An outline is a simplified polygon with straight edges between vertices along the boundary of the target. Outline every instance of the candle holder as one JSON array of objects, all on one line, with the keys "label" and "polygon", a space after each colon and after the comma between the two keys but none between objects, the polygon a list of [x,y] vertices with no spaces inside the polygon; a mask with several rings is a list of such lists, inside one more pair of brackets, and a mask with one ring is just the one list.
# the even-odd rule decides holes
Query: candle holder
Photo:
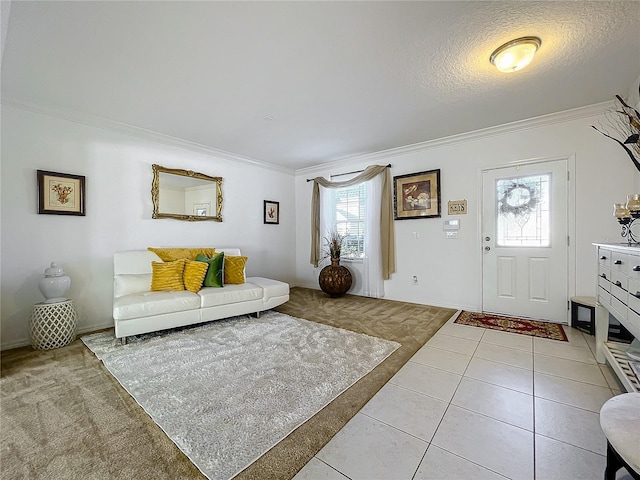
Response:
[{"label": "candle holder", "polygon": [[632,230],[636,220],[640,219],[640,194],[635,194],[631,195],[628,195],[626,203],[614,203],[614,215],[621,226],[621,237],[626,238],[629,245],[638,244],[640,240],[634,234]]}]

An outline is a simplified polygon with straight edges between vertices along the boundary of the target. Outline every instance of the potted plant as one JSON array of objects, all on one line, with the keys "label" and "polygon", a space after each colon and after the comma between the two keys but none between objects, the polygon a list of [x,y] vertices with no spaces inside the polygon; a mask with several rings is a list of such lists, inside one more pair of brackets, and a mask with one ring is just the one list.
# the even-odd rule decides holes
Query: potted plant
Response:
[{"label": "potted plant", "polygon": [[352,285],[352,277],[350,271],[344,266],[340,265],[340,257],[345,236],[340,234],[336,229],[331,229],[323,239],[324,243],[322,252],[323,256],[322,260],[329,258],[332,264],[324,266],[319,275],[319,284],[322,291],[328,294],[332,297],[337,297],[346,293]]}]

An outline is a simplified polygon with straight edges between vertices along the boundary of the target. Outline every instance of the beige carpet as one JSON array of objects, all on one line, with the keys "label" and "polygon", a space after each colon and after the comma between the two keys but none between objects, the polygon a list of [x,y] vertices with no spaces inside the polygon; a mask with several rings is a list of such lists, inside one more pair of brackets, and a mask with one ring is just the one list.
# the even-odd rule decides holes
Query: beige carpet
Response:
[{"label": "beige carpet", "polygon": [[[2,478],[57,479],[175,479],[193,479],[204,478],[191,463],[153,422],[82,343],[78,340],[66,347],[51,351],[34,351],[29,347],[3,352],[0,386],[0,471]],[[240,479],[290,479],[437,330],[456,311],[447,309],[353,296],[331,299],[319,291],[293,288],[290,302],[277,309],[287,314],[399,342],[402,346],[381,364],[240,474]]]}]

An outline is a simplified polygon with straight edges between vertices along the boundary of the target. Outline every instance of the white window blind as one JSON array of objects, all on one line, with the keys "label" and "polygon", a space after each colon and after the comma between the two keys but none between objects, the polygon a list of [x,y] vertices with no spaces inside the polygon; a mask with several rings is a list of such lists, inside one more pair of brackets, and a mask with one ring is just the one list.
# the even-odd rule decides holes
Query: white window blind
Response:
[{"label": "white window blind", "polygon": [[341,253],[341,258],[354,259],[365,257],[366,202],[367,196],[367,182],[350,187],[329,190],[333,194],[332,203],[332,211],[334,212],[333,225],[338,233],[345,236]]}]

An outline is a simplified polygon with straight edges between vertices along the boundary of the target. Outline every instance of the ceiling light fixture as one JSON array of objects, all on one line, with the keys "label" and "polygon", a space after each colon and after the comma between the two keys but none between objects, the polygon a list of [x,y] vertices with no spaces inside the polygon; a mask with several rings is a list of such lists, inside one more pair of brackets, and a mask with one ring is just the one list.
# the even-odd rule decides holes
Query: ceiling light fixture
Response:
[{"label": "ceiling light fixture", "polygon": [[497,48],[490,56],[490,62],[495,65],[500,72],[511,73],[522,69],[530,63],[541,44],[541,39],[533,36],[528,36],[512,40]]}]

